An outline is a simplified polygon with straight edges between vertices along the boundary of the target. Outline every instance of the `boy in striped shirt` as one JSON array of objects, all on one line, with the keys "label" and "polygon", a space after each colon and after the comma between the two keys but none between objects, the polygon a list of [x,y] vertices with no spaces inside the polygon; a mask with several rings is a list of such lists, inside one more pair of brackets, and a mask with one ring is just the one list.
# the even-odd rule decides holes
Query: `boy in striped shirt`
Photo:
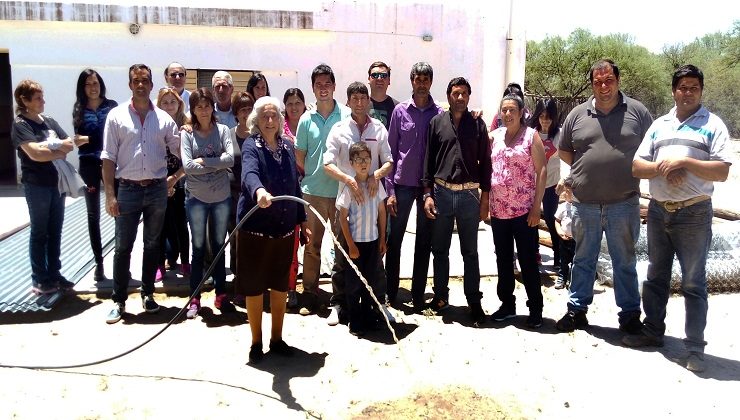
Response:
[{"label": "boy in striped shirt", "polygon": [[[336,205],[340,213],[340,223],[350,258],[373,289],[377,289],[377,260],[386,252],[386,211],[383,202],[387,195],[381,186],[374,196],[369,193],[368,186],[369,169],[372,159],[369,146],[363,141],[350,145],[349,153],[351,165],[356,174],[355,179],[364,197],[363,203],[359,203],[354,199],[349,188],[343,188],[336,200]],[[368,328],[374,324],[376,318],[370,294],[354,270],[347,270],[345,291],[349,313],[349,325],[350,333],[359,336],[364,334]]]}]

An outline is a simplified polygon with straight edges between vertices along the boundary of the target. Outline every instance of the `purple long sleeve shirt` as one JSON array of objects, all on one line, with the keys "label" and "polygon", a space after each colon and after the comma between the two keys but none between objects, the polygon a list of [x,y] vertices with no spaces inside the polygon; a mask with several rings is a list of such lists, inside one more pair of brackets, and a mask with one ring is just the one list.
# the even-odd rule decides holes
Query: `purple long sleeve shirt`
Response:
[{"label": "purple long sleeve shirt", "polygon": [[386,179],[387,196],[395,195],[395,185],[422,187],[421,179],[424,173],[424,161],[426,152],[427,134],[431,119],[444,111],[430,96],[429,105],[423,109],[419,109],[415,104],[412,98],[397,105],[392,114],[388,131],[388,139],[394,163],[391,173]]}]

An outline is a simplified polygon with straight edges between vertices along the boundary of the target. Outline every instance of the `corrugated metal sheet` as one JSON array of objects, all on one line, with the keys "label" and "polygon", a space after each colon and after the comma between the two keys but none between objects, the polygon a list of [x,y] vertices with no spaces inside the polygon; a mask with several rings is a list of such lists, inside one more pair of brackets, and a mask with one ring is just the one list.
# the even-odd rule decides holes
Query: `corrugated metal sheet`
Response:
[{"label": "corrugated metal sheet", "polygon": [[136,5],[130,6],[103,4],[15,1],[1,1],[0,6],[0,20],[58,21],[77,22],[116,22],[145,24],[188,25],[264,28],[303,29],[313,29],[314,12],[301,11],[212,8],[201,8]]},{"label": "corrugated metal sheet", "polygon": [[[31,291],[31,270],[28,252],[30,227],[26,227],[8,238],[0,242],[0,312],[49,311],[61,297],[60,293],[44,296],[35,296]],[[61,251],[62,273],[68,280],[76,283],[94,267],[94,258],[89,242],[85,199],[78,199],[65,208],[65,217],[62,235]],[[115,229],[114,219],[107,215],[104,208],[105,199],[101,199],[101,234],[105,254],[112,249]]]}]

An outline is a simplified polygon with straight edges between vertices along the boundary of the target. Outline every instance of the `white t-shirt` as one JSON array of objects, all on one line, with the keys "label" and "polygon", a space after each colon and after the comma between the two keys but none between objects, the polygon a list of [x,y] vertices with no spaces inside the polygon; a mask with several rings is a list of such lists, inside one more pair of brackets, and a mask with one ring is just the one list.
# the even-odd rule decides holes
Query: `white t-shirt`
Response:
[{"label": "white t-shirt", "polygon": [[572,227],[573,221],[573,207],[572,203],[566,201],[559,204],[554,215],[555,219],[559,220],[562,228],[563,232],[573,237]]}]

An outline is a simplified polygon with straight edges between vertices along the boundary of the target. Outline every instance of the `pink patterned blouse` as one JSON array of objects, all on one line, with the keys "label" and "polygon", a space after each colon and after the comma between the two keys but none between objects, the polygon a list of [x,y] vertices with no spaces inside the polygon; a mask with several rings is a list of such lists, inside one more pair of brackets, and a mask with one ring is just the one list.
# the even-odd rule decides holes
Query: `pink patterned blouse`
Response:
[{"label": "pink patterned blouse", "polygon": [[295,133],[291,132],[289,124],[287,118],[286,118],[284,122],[284,127],[283,125],[284,133],[285,137],[286,137],[291,140],[292,143],[295,144]]},{"label": "pink patterned blouse", "polygon": [[500,127],[493,132],[492,155],[492,164],[493,168],[491,181],[490,202],[490,210],[491,216],[500,219],[509,219],[521,216],[528,213],[533,205],[536,189],[536,175],[531,153],[531,149],[535,130],[527,127],[511,147],[507,147],[505,143],[506,127]]}]

